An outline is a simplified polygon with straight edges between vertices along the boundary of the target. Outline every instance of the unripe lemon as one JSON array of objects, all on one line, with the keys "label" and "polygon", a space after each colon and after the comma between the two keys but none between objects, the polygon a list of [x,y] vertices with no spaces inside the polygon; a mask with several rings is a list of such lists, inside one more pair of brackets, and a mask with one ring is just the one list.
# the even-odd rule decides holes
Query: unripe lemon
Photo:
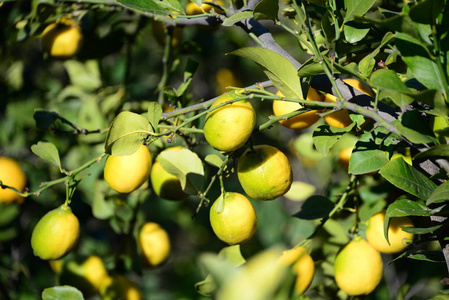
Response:
[{"label": "unripe lemon", "polygon": [[72,212],[70,207],[65,204],[55,209],[50,211],[39,220],[32,233],[31,244],[35,255],[45,260],[56,260],[68,254],[78,241],[80,230],[79,222],[76,216]]},{"label": "unripe lemon", "polygon": [[104,178],[111,188],[120,193],[130,193],[139,188],[149,177],[152,164],[150,151],[148,149],[145,145],[141,145],[136,152],[129,155],[125,155],[115,156],[111,155],[107,158],[104,169]]},{"label": "unripe lemon", "polygon": [[280,258],[281,262],[285,265],[288,266],[292,265],[292,272],[296,275],[295,288],[295,293],[298,295],[303,294],[309,287],[314,277],[315,271],[315,266],[314,262],[312,258],[304,247],[296,247],[296,248],[283,252]]},{"label": "unripe lemon", "polygon": [[335,260],[335,279],[339,288],[351,296],[362,295],[366,295],[372,292],[378,285],[382,278],[383,265],[380,253],[369,244],[366,240],[359,236],[356,236],[353,240],[346,245],[338,254]]},{"label": "unripe lemon", "polygon": [[[208,113],[206,117],[206,121],[204,127],[204,135],[208,143],[217,150],[224,151],[233,151],[244,145],[251,135],[256,122],[256,114],[250,102],[246,100],[241,100],[223,106]],[[240,93],[232,90],[231,92],[224,94],[215,100],[211,107],[212,108],[231,100],[241,97]]]},{"label": "unripe lemon", "polygon": [[385,212],[379,212],[371,217],[368,221],[366,232],[367,239],[371,246],[372,246],[380,252],[389,254],[401,252],[408,247],[407,241],[412,241],[414,234],[405,232],[401,228],[401,226],[414,227],[413,223],[409,217],[395,217],[390,219],[390,223],[388,229],[389,244],[387,241],[384,234],[384,230]]},{"label": "unripe lemon", "polygon": [[146,260],[149,265],[154,267],[159,265],[166,261],[170,253],[171,246],[170,245],[170,240],[167,232],[156,223],[148,222],[143,225],[139,232],[138,240],[138,244]]},{"label": "unripe lemon", "polygon": [[[286,120],[281,120],[280,123],[284,126],[288,128],[295,129],[304,129],[308,128],[318,121],[321,117],[317,114],[322,110],[312,110],[293,117]],[[292,102],[279,100],[275,100],[273,103],[273,112],[275,116],[283,115],[303,108],[303,106],[296,102]],[[320,94],[313,88],[309,88],[307,100],[316,101],[324,101],[324,96]],[[278,92],[277,94],[283,97],[282,93]]]},{"label": "unripe lemon", "polygon": [[[150,177],[152,186],[155,193],[160,197],[169,200],[181,200],[189,196],[183,192],[181,184],[179,178],[171,174],[164,169],[158,160],[158,158],[156,158],[151,171]],[[176,145],[176,147],[169,148],[162,151],[161,153],[167,151],[178,151],[184,148]]]},{"label": "unripe lemon", "polygon": [[101,300],[116,300],[118,299],[123,300],[142,300],[142,294],[140,289],[137,284],[125,277],[121,275],[117,275],[112,277],[109,277],[103,281],[101,289]]},{"label": "unripe lemon", "polygon": [[42,36],[42,43],[44,50],[52,56],[56,58],[64,59],[69,58],[77,54],[81,46],[82,38],[82,33],[76,21],[68,18],[62,18],[56,22],[49,25],[44,29]]},{"label": "unripe lemon", "polygon": [[221,212],[216,211],[219,202],[219,198],[214,202],[210,209],[210,220],[213,231],[219,239],[231,245],[244,243],[250,239],[256,231],[257,225],[257,217],[254,209],[250,201],[243,194],[232,192],[226,192],[224,195],[224,206]]},{"label": "unripe lemon", "polygon": [[85,298],[90,297],[98,293],[102,283],[105,279],[109,277],[108,273],[101,259],[97,256],[91,255],[91,256],[70,260],[63,263],[59,279],[60,285],[67,285],[74,286],[82,292]]},{"label": "unripe lemon", "polygon": [[[26,182],[26,178],[19,164],[14,160],[8,157],[0,157],[0,181],[5,185],[16,188],[17,190],[21,191],[25,188]],[[20,203],[23,201],[23,197],[22,197],[14,191],[10,189],[6,189],[0,188],[0,202],[6,203],[10,203],[15,202]]]},{"label": "unripe lemon", "polygon": [[254,151],[247,149],[241,157],[238,163],[237,172],[239,181],[242,187],[250,197],[261,200],[273,200],[283,195],[289,191],[293,180],[291,167],[288,158],[279,150],[273,146],[265,145],[259,145],[254,147]]}]

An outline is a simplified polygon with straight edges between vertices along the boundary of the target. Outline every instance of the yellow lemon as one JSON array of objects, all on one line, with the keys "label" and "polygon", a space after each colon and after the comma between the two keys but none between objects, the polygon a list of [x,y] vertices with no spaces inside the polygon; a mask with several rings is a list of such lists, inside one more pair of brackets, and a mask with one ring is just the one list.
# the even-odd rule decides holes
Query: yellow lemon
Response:
[{"label": "yellow lemon", "polygon": [[[185,10],[187,15],[196,15],[211,12],[212,8],[218,13],[222,13],[224,12],[220,9],[209,4],[204,3],[200,6],[193,2],[189,1],[187,5]],[[221,6],[223,6],[223,1],[221,0],[216,0],[215,3]],[[214,1],[209,1],[212,2]]]},{"label": "yellow lemon", "polygon": [[346,171],[348,171],[349,165],[349,161],[353,151],[354,147],[348,147],[350,148],[346,148],[340,151],[338,157],[339,162],[343,167]]},{"label": "yellow lemon", "polygon": [[149,177],[152,164],[150,151],[148,149],[145,145],[141,145],[136,152],[129,155],[114,156],[110,155],[105,162],[104,173],[104,178],[111,188],[120,193],[130,193],[139,188]]},{"label": "yellow lemon", "polygon": [[383,265],[380,253],[369,244],[366,240],[359,236],[357,236],[352,240],[337,254],[335,261],[335,279],[339,288],[351,296],[370,294],[378,285],[382,279]]},{"label": "yellow lemon", "polygon": [[[206,117],[206,121],[204,127],[204,134],[205,138],[210,145],[216,149],[222,151],[233,151],[244,145],[251,135],[256,122],[256,114],[250,102],[246,100],[242,100],[225,105],[208,113]],[[224,94],[215,100],[211,107],[211,109],[225,102],[241,97],[240,93],[232,90],[231,92]]]},{"label": "yellow lemon", "polygon": [[146,260],[149,265],[154,267],[159,265],[166,261],[170,253],[171,246],[170,245],[170,240],[167,232],[156,223],[148,222],[143,225],[139,232],[138,240],[138,244]]},{"label": "yellow lemon", "polygon": [[81,47],[82,39],[82,33],[80,28],[75,20],[67,18],[62,18],[56,22],[49,25],[44,29],[42,36],[42,43],[44,50],[52,56],[56,58],[64,59],[69,58],[77,54],[77,53]]},{"label": "yellow lemon", "polygon": [[231,70],[227,68],[222,68],[216,73],[215,78],[217,83],[217,87],[216,90],[217,94],[222,94],[228,91],[227,88],[231,86],[233,87],[237,87],[241,86],[241,82],[239,81]]},{"label": "yellow lemon", "polygon": [[98,293],[102,283],[109,276],[101,258],[94,255],[86,257],[82,257],[64,262],[62,266],[59,278],[60,285],[69,285],[75,287],[81,291],[86,299]]},{"label": "yellow lemon", "polygon": [[283,252],[280,258],[280,260],[284,265],[288,266],[292,265],[292,271],[296,276],[295,286],[295,290],[296,294],[303,294],[309,287],[314,277],[315,271],[315,266],[314,262],[312,258],[304,247],[296,247],[296,248],[289,250]]},{"label": "yellow lemon", "polygon": [[408,247],[407,241],[412,241],[414,234],[405,232],[401,228],[401,226],[410,227],[414,227],[413,223],[409,217],[395,217],[390,219],[388,230],[389,244],[384,235],[384,230],[385,212],[379,212],[371,217],[368,221],[366,232],[366,236],[369,243],[380,252],[385,253],[396,253],[401,252]]},{"label": "yellow lemon", "polygon": [[[308,128],[318,121],[321,117],[317,114],[322,110],[312,110],[293,117],[286,120],[281,120],[280,123],[284,126],[288,128],[295,129],[304,129]],[[277,116],[283,115],[303,108],[301,104],[294,102],[285,101],[279,100],[275,100],[272,107],[274,115]],[[316,101],[324,101],[324,95],[319,94],[315,89],[309,88],[307,100]],[[277,94],[283,97],[282,93],[278,92]]]},{"label": "yellow lemon", "polygon": [[[175,176],[166,171],[162,166],[158,160],[158,158],[156,158],[151,171],[150,178],[153,189],[156,194],[160,197],[169,200],[181,200],[189,196],[183,192],[180,180]],[[176,147],[169,148],[162,151],[161,153],[167,151],[178,151],[184,148],[176,145]]]},{"label": "yellow lemon", "polygon": [[[5,185],[13,187],[20,191],[24,190],[26,183],[26,178],[19,164],[15,160],[8,157],[0,157],[0,181]],[[6,203],[10,203],[15,202],[20,203],[23,201],[23,197],[22,197],[11,189],[6,189],[0,188],[0,202]]]},{"label": "yellow lemon", "polygon": [[45,260],[56,260],[68,254],[78,241],[80,230],[79,222],[76,216],[72,212],[70,207],[65,204],[55,209],[50,211],[39,220],[33,231],[31,239],[31,245],[35,255]]},{"label": "yellow lemon", "polygon": [[115,276],[106,278],[102,283],[101,292],[101,299],[104,300],[142,300],[142,294],[140,289],[137,284],[125,277],[121,275],[117,275]]},{"label": "yellow lemon", "polygon": [[248,148],[240,158],[237,168],[238,179],[242,187],[250,197],[261,200],[273,200],[283,195],[289,191],[293,179],[291,167],[288,159],[285,154],[275,147],[267,145],[259,145],[254,147],[254,151]]},{"label": "yellow lemon", "polygon": [[353,78],[346,78],[348,79],[343,79],[342,81],[354,88],[360,91],[369,96],[374,98],[375,96],[375,95],[369,86],[365,83],[357,79]]},{"label": "yellow lemon", "polygon": [[254,209],[250,201],[243,194],[232,192],[226,192],[223,199],[224,205],[222,212],[217,212],[217,207],[220,201],[219,198],[213,204],[210,209],[210,220],[213,231],[219,239],[231,245],[244,243],[250,239],[256,231],[257,225],[257,217]]}]

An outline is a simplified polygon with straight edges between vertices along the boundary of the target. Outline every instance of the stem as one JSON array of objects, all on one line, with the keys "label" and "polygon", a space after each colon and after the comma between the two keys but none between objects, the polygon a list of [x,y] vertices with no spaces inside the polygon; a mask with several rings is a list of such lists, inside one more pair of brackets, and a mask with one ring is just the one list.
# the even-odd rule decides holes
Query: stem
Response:
[{"label": "stem", "polygon": [[163,73],[160,81],[157,87],[158,91],[159,91],[158,98],[158,103],[162,105],[164,101],[164,91],[163,93],[164,88],[167,84],[169,77],[172,64],[171,56],[172,52],[173,29],[173,27],[165,27],[165,33],[166,33],[165,37],[164,54],[162,59],[163,65]]}]

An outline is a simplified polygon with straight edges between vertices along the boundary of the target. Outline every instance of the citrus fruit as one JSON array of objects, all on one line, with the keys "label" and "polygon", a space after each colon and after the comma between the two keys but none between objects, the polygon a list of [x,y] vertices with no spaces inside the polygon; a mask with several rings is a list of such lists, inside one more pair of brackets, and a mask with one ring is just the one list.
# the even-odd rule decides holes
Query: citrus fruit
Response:
[{"label": "citrus fruit", "polygon": [[86,299],[98,293],[102,283],[109,276],[101,258],[97,256],[92,255],[87,257],[81,257],[64,262],[60,271],[59,280],[60,285],[69,285],[75,287],[81,291]]},{"label": "citrus fruit", "polygon": [[[211,12],[212,8],[218,13],[222,13],[224,12],[220,9],[216,7],[209,4],[203,3],[200,8],[196,3],[189,1],[187,5],[185,10],[187,15],[196,15]],[[216,0],[215,3],[221,6],[223,6],[223,1],[221,0]],[[209,1],[212,2],[214,1]]]},{"label": "citrus fruit", "polygon": [[366,240],[359,236],[357,236],[352,240],[337,254],[335,261],[335,280],[340,289],[352,296],[361,295],[366,295],[372,292],[378,285],[382,279],[383,265],[380,253],[369,244]]},{"label": "citrus fruit", "polygon": [[170,253],[171,246],[170,245],[170,240],[167,232],[156,223],[152,222],[148,222],[143,225],[139,232],[138,239],[138,244],[146,261],[149,265],[154,267],[159,265],[163,263],[168,257]]},{"label": "citrus fruit", "polygon": [[222,94],[228,91],[227,88],[231,86],[233,87],[237,87],[241,86],[241,82],[239,81],[231,70],[227,68],[222,68],[216,73],[215,77],[217,84],[216,90],[217,94]]},{"label": "citrus fruit", "polygon": [[[241,100],[223,106],[208,113],[206,117],[206,121],[204,127],[204,135],[208,143],[217,150],[224,151],[233,151],[244,145],[251,135],[256,122],[256,114],[250,102],[246,100]],[[241,97],[240,93],[236,91],[232,91],[222,95],[215,100],[211,107],[212,108],[231,100]]]},{"label": "citrus fruit", "polygon": [[[317,113],[321,113],[321,110],[312,110],[293,117],[286,120],[281,120],[280,123],[284,126],[288,128],[295,129],[304,129],[308,128],[318,121],[320,117]],[[293,102],[278,100],[274,100],[272,105],[274,115],[277,116],[283,115],[303,108],[303,106],[297,102]],[[324,96],[320,94],[313,88],[309,88],[307,100],[316,101],[324,101]],[[282,93],[278,92],[277,95],[283,97]]]},{"label": "citrus fruit", "polygon": [[129,155],[120,155],[115,156],[111,155],[106,159],[104,170],[104,178],[111,188],[120,193],[130,193],[139,188],[149,177],[152,164],[150,151],[148,149],[145,145],[141,145],[136,152]]},{"label": "citrus fruit", "polygon": [[[161,22],[157,21],[153,21],[152,26],[152,32],[155,39],[160,45],[164,46],[166,42],[166,25],[165,25]],[[183,31],[181,27],[174,27],[173,30],[173,36],[171,41],[171,45],[175,47],[181,43],[183,35]]]},{"label": "citrus fruit", "polygon": [[[160,197],[169,200],[181,200],[189,196],[183,192],[181,184],[179,178],[165,170],[160,163],[157,157],[151,170],[150,178],[153,189],[156,194]],[[167,148],[161,152],[170,151],[178,151],[184,148],[176,145],[176,147]]]},{"label": "citrus fruit", "polygon": [[265,145],[259,145],[254,147],[254,151],[247,149],[240,158],[237,168],[238,179],[242,187],[249,196],[255,199],[264,200],[273,200],[285,194],[290,188],[293,180],[291,167],[288,158],[279,150],[273,146]]},{"label": "citrus fruit", "polygon": [[65,204],[50,211],[39,220],[33,231],[31,239],[31,245],[35,255],[45,260],[56,260],[68,254],[78,241],[80,230],[79,222],[76,216],[72,212],[71,208]]},{"label": "citrus fruit", "polygon": [[[20,166],[14,159],[7,157],[0,157],[0,181],[5,185],[16,188],[17,190],[21,191],[25,188],[26,182],[26,178]],[[10,189],[6,189],[0,188],[0,202],[7,203],[15,202],[20,203],[23,201],[23,197],[22,197],[14,191]]]},{"label": "citrus fruit", "polygon": [[[250,201],[243,194],[232,192],[226,192],[225,194],[219,197],[213,204],[210,209],[210,220],[213,231],[219,239],[231,245],[244,243],[252,237],[257,227],[257,217],[254,209]],[[221,200],[223,201],[223,211],[217,212]],[[224,197],[223,199],[219,198]]]},{"label": "citrus fruit", "polygon": [[314,277],[315,271],[315,266],[314,262],[312,258],[304,247],[296,247],[296,248],[289,250],[283,252],[280,259],[283,264],[288,266],[292,265],[292,272],[296,275],[295,288],[295,293],[299,295],[304,293],[309,287]]},{"label": "citrus fruit", "polygon": [[82,38],[82,33],[80,28],[74,19],[66,18],[62,18],[57,21],[47,26],[44,30],[42,36],[42,43],[44,50],[52,56],[52,57],[64,59],[69,58],[77,54],[81,46]]},{"label": "citrus fruit", "polygon": [[339,153],[338,158],[339,162],[343,167],[346,171],[348,171],[349,165],[349,161],[353,151],[354,147],[347,147],[349,148],[342,149]]},{"label": "citrus fruit", "polygon": [[380,252],[389,254],[401,252],[409,245],[405,242],[412,240],[415,234],[405,232],[401,228],[401,226],[414,227],[413,223],[409,217],[398,217],[390,218],[390,223],[388,229],[389,244],[387,241],[384,234],[384,230],[385,212],[379,212],[371,217],[368,221],[367,225],[366,234],[367,239],[371,246],[372,246]]},{"label": "citrus fruit", "polygon": [[[326,115],[325,114],[324,118],[327,124],[331,126],[342,128],[346,127],[352,124],[353,122],[350,117],[347,109],[342,109]],[[371,97],[375,97],[373,93],[369,86],[362,82],[356,79],[349,78],[347,79],[343,79],[343,82]],[[333,95],[326,93],[325,102],[336,102],[338,98]]]},{"label": "citrus fruit", "polygon": [[121,275],[114,275],[116,276],[106,278],[102,283],[100,290],[102,300],[118,300],[116,299],[125,300],[142,300],[142,294],[138,285],[129,279]]}]

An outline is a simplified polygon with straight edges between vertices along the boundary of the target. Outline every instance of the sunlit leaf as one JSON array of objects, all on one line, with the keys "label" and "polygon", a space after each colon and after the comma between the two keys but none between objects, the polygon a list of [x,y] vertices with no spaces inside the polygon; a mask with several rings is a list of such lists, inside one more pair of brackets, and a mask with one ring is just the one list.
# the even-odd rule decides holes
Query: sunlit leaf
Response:
[{"label": "sunlit leaf", "polygon": [[31,146],[31,149],[33,153],[45,160],[57,166],[61,169],[62,168],[61,164],[58,150],[54,144],[49,142],[47,142],[39,141],[38,143]]},{"label": "sunlit leaf", "polygon": [[50,288],[46,288],[42,293],[42,300],[58,300],[62,299],[79,300],[84,300],[83,294],[79,290],[74,287],[65,285],[66,286],[57,286]]}]

